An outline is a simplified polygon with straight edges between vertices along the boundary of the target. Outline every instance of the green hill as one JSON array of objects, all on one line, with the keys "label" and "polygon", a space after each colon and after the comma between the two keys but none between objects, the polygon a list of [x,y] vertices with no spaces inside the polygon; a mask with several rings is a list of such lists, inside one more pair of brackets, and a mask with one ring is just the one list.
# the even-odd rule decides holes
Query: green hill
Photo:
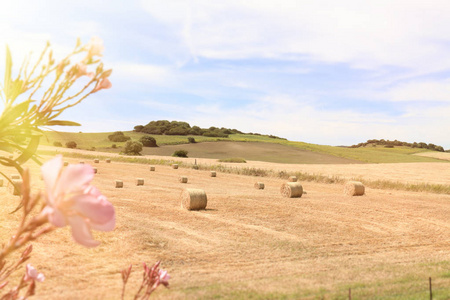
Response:
[{"label": "green hill", "polygon": [[[435,158],[418,156],[412,154],[428,151],[427,149],[413,148],[402,146],[387,148],[380,146],[354,148],[338,147],[297,142],[274,138],[267,136],[251,134],[229,134],[228,138],[221,138],[201,136],[193,136],[197,144],[189,144],[188,136],[170,135],[151,135],[157,140],[158,148],[144,148],[143,154],[164,155],[171,155],[174,149],[185,149],[189,151],[191,157],[224,158],[240,156],[248,160],[257,160],[288,163],[389,163],[422,162],[443,162]],[[73,141],[77,143],[77,148],[91,150],[110,152],[120,152],[125,142],[112,142],[107,138],[113,132],[91,133],[53,132],[49,130],[41,140],[41,145],[51,145],[55,142],[59,142],[64,146],[66,142]],[[251,142],[248,147],[239,147],[239,151],[231,151],[232,147],[221,147],[221,152],[211,143],[204,142]],[[148,134],[132,131],[124,131],[125,135],[136,141]],[[117,148],[111,148],[114,143]],[[279,145],[275,150],[273,145]],[[321,155],[314,157],[313,153]]]}]

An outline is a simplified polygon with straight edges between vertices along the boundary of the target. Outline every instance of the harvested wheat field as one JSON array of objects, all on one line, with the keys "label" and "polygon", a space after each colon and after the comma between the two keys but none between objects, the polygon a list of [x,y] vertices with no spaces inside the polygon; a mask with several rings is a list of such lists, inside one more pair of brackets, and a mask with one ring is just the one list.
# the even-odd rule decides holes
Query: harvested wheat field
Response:
[{"label": "harvested wheat field", "polygon": [[[106,195],[116,208],[117,225],[113,233],[94,232],[95,238],[103,243],[92,250],[73,243],[68,227],[61,229],[35,242],[31,263],[47,276],[45,282],[38,284],[36,299],[119,299],[121,291],[121,269],[133,263],[133,271],[126,290],[127,298],[131,300],[141,281],[142,262],[153,263],[161,259],[163,268],[171,274],[170,289],[160,287],[154,294],[154,299],[347,299],[350,287],[353,299],[428,299],[428,277],[433,279],[433,299],[450,299],[450,195],[367,189],[364,196],[354,197],[344,195],[344,185],[301,182],[305,193],[299,198],[284,198],[279,191],[284,179],[264,177],[264,191],[253,188],[258,177],[221,173],[215,178],[210,177],[209,171],[182,168],[177,170],[161,165],[153,172],[149,172],[148,165],[120,163],[113,160],[110,164],[100,161],[93,183]],[[10,236],[19,214],[8,214],[18,203],[17,197],[8,194],[5,187],[1,187],[1,216],[7,219],[0,228],[1,237]],[[182,208],[180,196],[184,188],[203,189],[207,195],[207,210],[189,211]],[[33,177],[36,186],[43,186],[35,167]],[[190,178],[187,184],[181,184],[178,180],[181,174]],[[123,180],[124,186],[121,190],[114,187],[115,180]],[[144,178],[145,186],[135,186],[135,178]],[[79,159],[66,158],[72,163],[78,163]]]}]

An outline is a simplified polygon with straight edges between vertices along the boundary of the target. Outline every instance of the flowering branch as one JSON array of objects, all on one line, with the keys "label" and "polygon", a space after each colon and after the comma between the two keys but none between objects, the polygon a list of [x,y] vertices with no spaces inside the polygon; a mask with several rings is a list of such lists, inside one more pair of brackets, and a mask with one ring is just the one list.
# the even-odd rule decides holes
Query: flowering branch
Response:
[{"label": "flowering branch", "polygon": [[[4,103],[4,110],[0,114],[0,150],[14,154],[10,158],[0,157],[0,164],[13,167],[20,173],[22,180],[20,191],[22,200],[15,212],[21,209],[23,213],[13,236],[0,246],[0,292],[8,285],[10,275],[19,269],[30,257],[32,246],[30,242],[60,227],[67,225],[72,226],[72,235],[75,241],[87,247],[95,247],[100,243],[94,240],[90,230],[111,231],[115,225],[115,210],[109,201],[94,187],[90,184],[93,178],[93,168],[88,165],[69,165],[64,170],[61,155],[42,165],[41,169],[46,188],[45,192],[31,194],[29,169],[21,167],[30,158],[40,164],[36,152],[42,132],[41,127],[57,125],[70,126],[79,125],[78,123],[56,119],[63,111],[78,104],[91,94],[112,87],[109,80],[112,70],[104,70],[103,65],[95,56],[101,56],[104,48],[101,39],[93,38],[85,45],[78,39],[73,51],[56,64],[49,42],[33,65],[29,56],[25,58],[15,79],[12,78],[12,58],[8,46],[6,50],[6,58],[4,82],[0,89],[0,97]],[[46,277],[37,271],[31,264],[27,264],[24,275],[16,286],[0,296],[0,300],[7,299],[25,299],[35,294],[36,282],[42,282]],[[89,81],[78,91],[68,95],[77,80],[84,76],[90,77]],[[40,101],[33,100],[50,76],[54,76]],[[7,258],[15,251],[29,244],[15,262],[7,263]],[[84,52],[86,56],[74,64],[70,62]],[[16,100],[22,95],[26,100],[20,101]],[[88,68],[95,68],[95,72],[88,72]],[[4,173],[0,172],[6,179],[13,183]],[[20,291],[26,288],[24,294],[20,297]]]},{"label": "flowering branch", "polygon": [[[168,289],[170,276],[166,270],[159,269],[160,261],[157,261],[150,269],[144,261],[143,266],[144,269],[142,282],[137,292],[134,297],[135,300],[141,299],[142,300],[147,300],[150,296],[162,283]],[[127,268],[123,269],[121,273],[122,275],[123,288],[122,289],[121,299],[123,300],[125,295],[125,287],[127,283],[132,269],[132,264]]]}]

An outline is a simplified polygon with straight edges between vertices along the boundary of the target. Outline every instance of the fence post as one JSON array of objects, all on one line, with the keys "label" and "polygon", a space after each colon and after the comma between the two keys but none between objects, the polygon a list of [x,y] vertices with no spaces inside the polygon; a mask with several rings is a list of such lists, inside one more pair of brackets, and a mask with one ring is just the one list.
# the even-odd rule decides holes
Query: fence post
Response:
[{"label": "fence post", "polygon": [[349,300],[351,300],[351,288],[349,288]]},{"label": "fence post", "polygon": [[430,276],[429,279],[429,288],[430,296],[430,300],[432,300],[432,280]]}]

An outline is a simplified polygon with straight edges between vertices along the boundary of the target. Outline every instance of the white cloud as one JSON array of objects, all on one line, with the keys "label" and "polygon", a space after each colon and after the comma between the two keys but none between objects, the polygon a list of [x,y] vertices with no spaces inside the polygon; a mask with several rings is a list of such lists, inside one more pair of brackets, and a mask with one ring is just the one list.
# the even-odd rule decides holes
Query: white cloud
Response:
[{"label": "white cloud", "polygon": [[142,2],[144,8],[156,19],[178,30],[183,43],[188,44],[192,57],[202,57],[232,59],[255,57],[288,58],[296,57],[301,60],[306,57],[325,62],[344,62],[358,68],[376,68],[382,65],[391,65],[417,69],[435,70],[450,67],[447,44],[450,39],[450,34],[447,29],[450,25],[450,1],[388,1],[295,1],[244,1],[233,0],[221,2],[204,0],[190,1],[164,1],[150,0]]},{"label": "white cloud", "polygon": [[405,84],[401,84],[393,88],[388,92],[388,96],[391,100],[396,101],[431,101],[450,102],[450,79],[444,79],[446,80],[433,81],[409,82]]},{"label": "white cloud", "polygon": [[126,80],[132,82],[163,85],[168,83],[172,78],[171,68],[159,65],[143,64],[124,62],[118,62],[116,63],[111,63],[111,67],[113,68],[114,76],[119,78],[122,80]]}]

